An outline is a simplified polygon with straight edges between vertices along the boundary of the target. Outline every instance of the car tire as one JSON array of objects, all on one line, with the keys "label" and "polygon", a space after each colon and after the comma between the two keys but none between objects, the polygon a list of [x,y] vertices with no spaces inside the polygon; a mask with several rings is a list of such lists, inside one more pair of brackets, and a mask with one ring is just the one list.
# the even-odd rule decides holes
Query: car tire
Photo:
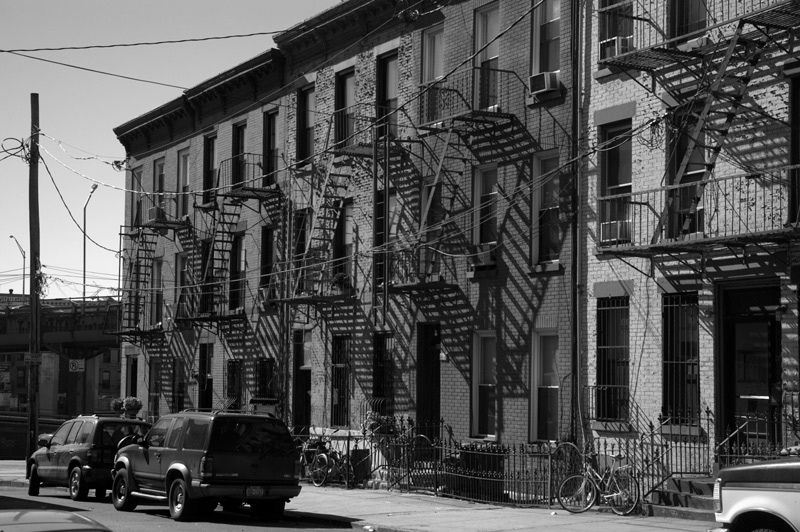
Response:
[{"label": "car tire", "polygon": [[251,502],[251,509],[257,518],[269,522],[278,522],[283,516],[285,508],[285,500],[268,500],[266,501]]},{"label": "car tire", "polygon": [[134,510],[137,505],[137,501],[130,493],[130,487],[127,470],[122,468],[115,473],[112,486],[111,495],[113,505],[117,510],[129,512]]},{"label": "car tire", "polygon": [[40,482],[37,467],[35,465],[31,466],[29,479],[28,494],[30,496],[38,496],[40,489]]},{"label": "car tire", "polygon": [[68,484],[69,493],[72,500],[77,501],[82,501],[86,499],[88,495],[88,487],[84,481],[80,466],[76,466],[71,469]]},{"label": "car tire", "polygon": [[196,512],[196,505],[197,501],[192,500],[189,495],[186,482],[182,477],[178,477],[170,484],[168,495],[169,509],[171,518],[176,521],[187,521],[191,519]]}]

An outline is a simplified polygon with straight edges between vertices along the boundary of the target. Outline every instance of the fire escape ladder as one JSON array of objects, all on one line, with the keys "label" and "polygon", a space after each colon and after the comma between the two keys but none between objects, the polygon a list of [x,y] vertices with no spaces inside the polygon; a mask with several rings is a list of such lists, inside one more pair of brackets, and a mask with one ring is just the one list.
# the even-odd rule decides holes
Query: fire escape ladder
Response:
[{"label": "fire escape ladder", "polygon": [[222,197],[219,208],[214,212],[213,240],[209,263],[206,266],[204,277],[206,284],[210,286],[212,301],[210,306],[218,315],[227,312],[228,294],[228,284],[230,273],[231,252],[241,213],[242,204],[240,199],[229,197]]},{"label": "fire escape ladder", "polygon": [[187,254],[187,260],[184,266],[184,272],[177,272],[177,275],[182,275],[185,283],[180,289],[178,304],[178,308],[176,318],[181,319],[193,317],[198,309],[200,293],[197,272],[199,270],[198,263],[201,256],[199,252],[199,244],[194,227],[190,224],[186,224],[177,230],[175,234],[177,242],[181,250]]},{"label": "fire escape ladder", "polygon": [[333,240],[339,220],[344,198],[343,193],[347,188],[347,181],[350,177],[349,168],[353,163],[350,157],[345,155],[334,155],[330,160],[322,178],[312,192],[311,209],[311,217],[301,270],[295,280],[296,284],[294,294],[298,291],[300,281],[304,286],[304,290],[312,294],[323,294],[324,283],[330,281],[332,270],[331,260]]},{"label": "fire escape ladder", "polygon": [[[699,147],[705,150],[707,154],[703,172],[693,193],[691,204],[682,221],[680,238],[684,238],[689,231],[698,209],[706,185],[715,168],[716,161],[726,142],[731,127],[739,112],[749,84],[760,61],[766,41],[743,36],[744,25],[748,22],[742,19],[738,25],[725,54],[720,62],[714,80],[706,87],[700,87],[698,94],[704,105],[699,112],[692,114],[694,120],[683,157],[676,171],[672,184],[676,186],[684,182],[695,148]],[[674,206],[675,194],[670,194],[651,240],[651,245],[655,245],[659,240]],[[704,133],[708,133],[705,142],[698,144],[698,140]],[[744,63],[744,69],[739,68]]]},{"label": "fire escape ladder", "polygon": [[131,236],[134,244],[132,252],[132,257],[128,265],[128,284],[124,298],[123,309],[123,331],[140,331],[146,322],[144,314],[147,307],[147,300],[146,295],[151,273],[155,249],[159,235],[149,229],[139,228],[136,234]]}]

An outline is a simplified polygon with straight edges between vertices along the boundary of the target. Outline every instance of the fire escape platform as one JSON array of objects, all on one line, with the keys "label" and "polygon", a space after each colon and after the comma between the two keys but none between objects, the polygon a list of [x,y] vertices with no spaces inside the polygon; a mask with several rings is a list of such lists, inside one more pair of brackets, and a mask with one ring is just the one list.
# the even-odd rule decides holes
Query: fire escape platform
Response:
[{"label": "fire escape platform", "polygon": [[267,187],[248,187],[242,186],[233,188],[220,194],[220,196],[244,200],[251,199],[256,199],[260,201],[268,201],[282,195],[281,190],[275,185]]},{"label": "fire escape platform", "polygon": [[433,291],[439,292],[446,291],[456,291],[460,289],[459,285],[441,280],[435,280],[419,282],[406,282],[390,284],[388,290],[390,294],[416,294],[420,292]]},{"label": "fire escape platform", "polygon": [[[657,43],[614,56],[600,61],[602,67],[615,67],[625,70],[638,70],[652,73],[668,67],[683,64],[689,64],[720,50],[721,43],[715,42],[696,47],[690,50],[683,49],[677,38]],[[771,28],[779,30],[793,30],[800,27],[800,0],[786,0],[760,10],[705,28],[703,35],[710,33],[712,29],[720,27],[741,20],[759,28]],[[759,31],[745,37],[763,38],[764,33]]]},{"label": "fire escape platform", "polygon": [[780,230],[763,231],[722,237],[689,236],[684,238],[666,239],[655,244],[634,246],[622,243],[615,245],[597,245],[596,250],[596,255],[607,255],[652,258],[664,255],[672,255],[680,253],[686,254],[710,252],[717,248],[741,247],[751,244],[784,244],[790,242],[796,242],[800,237],[800,224],[788,224]]}]

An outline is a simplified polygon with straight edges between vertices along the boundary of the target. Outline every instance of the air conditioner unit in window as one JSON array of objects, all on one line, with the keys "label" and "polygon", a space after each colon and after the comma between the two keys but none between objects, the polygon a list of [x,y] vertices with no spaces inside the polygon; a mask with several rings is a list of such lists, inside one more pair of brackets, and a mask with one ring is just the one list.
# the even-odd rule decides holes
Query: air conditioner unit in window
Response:
[{"label": "air conditioner unit in window", "polygon": [[600,55],[601,59],[607,59],[624,54],[633,50],[633,36],[614,36],[614,37],[600,42]]},{"label": "air conditioner unit in window", "polygon": [[163,207],[157,206],[153,206],[148,209],[147,222],[151,223],[165,220],[165,212]]},{"label": "air conditioner unit in window", "polygon": [[491,266],[495,265],[497,260],[496,249],[496,242],[479,244],[471,246],[471,256],[473,268]]},{"label": "air conditioner unit in window", "polygon": [[600,225],[600,242],[606,244],[617,244],[630,243],[631,241],[630,220],[616,220],[614,221],[602,222]]},{"label": "air conditioner unit in window", "polygon": [[537,96],[556,91],[560,89],[559,81],[557,72],[542,72],[537,74],[531,75],[529,80],[530,92],[532,96]]}]

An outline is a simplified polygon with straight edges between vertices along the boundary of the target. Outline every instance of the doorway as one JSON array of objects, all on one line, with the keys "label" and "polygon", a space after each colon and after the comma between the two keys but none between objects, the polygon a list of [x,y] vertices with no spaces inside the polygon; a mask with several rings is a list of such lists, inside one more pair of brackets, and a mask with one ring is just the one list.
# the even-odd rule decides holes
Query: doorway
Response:
[{"label": "doorway", "polygon": [[438,438],[438,422],[441,416],[440,397],[440,354],[441,330],[439,323],[419,323],[417,333],[418,338],[417,347],[417,391],[416,395],[417,415],[417,426],[419,433],[424,434],[430,438]]},{"label": "doorway", "polygon": [[776,310],[780,302],[780,290],[778,286],[749,287],[743,288],[726,287],[722,291],[721,303],[722,311],[722,341],[720,347],[718,381],[720,402],[717,431],[723,436],[738,428],[744,433],[749,444],[772,445],[778,443],[782,398],[781,394],[780,323],[776,318]]}]

